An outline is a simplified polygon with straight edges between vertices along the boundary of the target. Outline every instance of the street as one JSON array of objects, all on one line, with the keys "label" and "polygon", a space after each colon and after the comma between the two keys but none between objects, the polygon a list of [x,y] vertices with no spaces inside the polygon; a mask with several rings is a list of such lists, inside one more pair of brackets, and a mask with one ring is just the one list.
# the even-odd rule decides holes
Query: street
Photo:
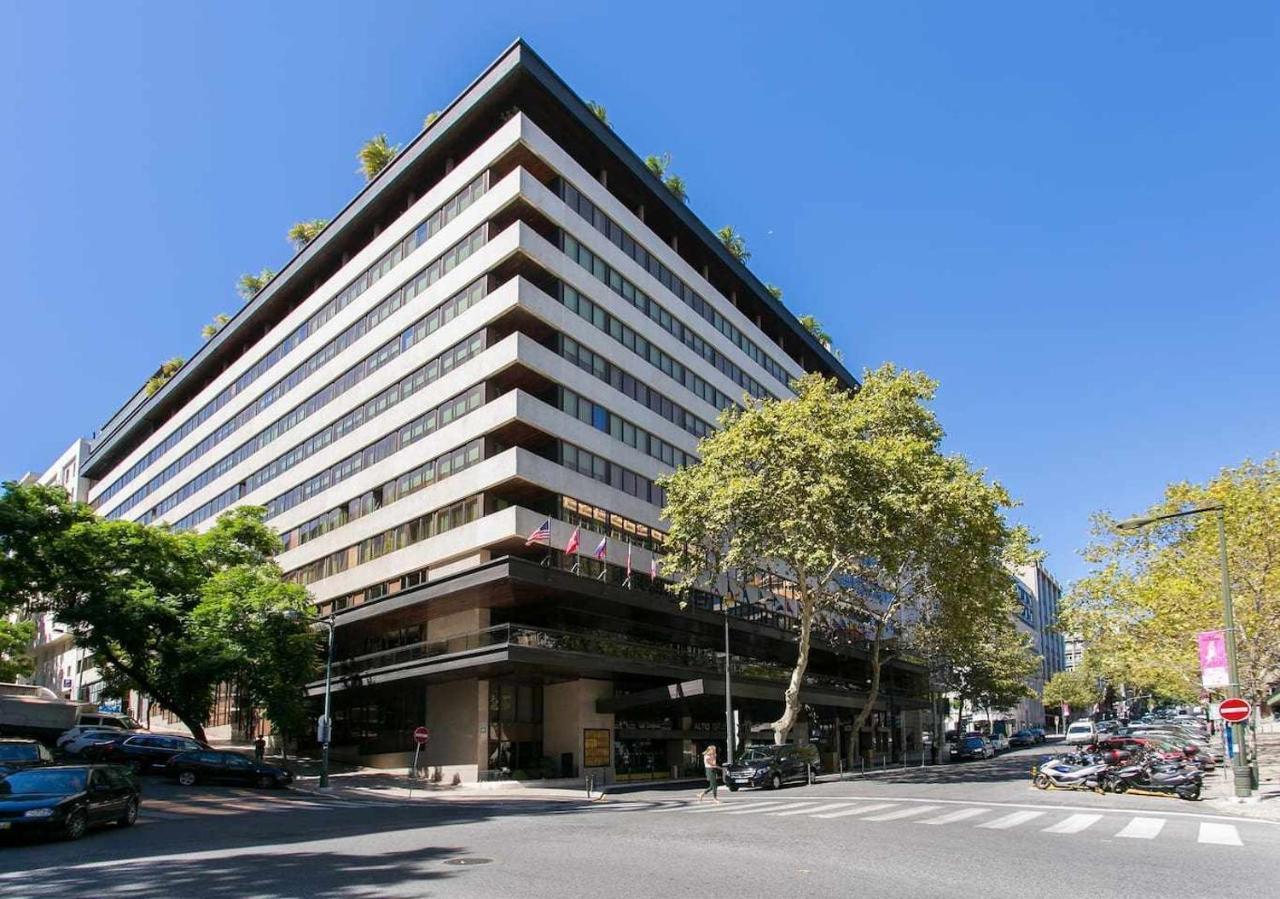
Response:
[{"label": "street", "polygon": [[800,891],[809,896],[846,895],[852,888],[894,896],[954,896],[958,889],[990,896],[1221,896],[1274,891],[1274,860],[1280,856],[1280,824],[1213,813],[1203,804],[1161,798],[1038,791],[1028,785],[1027,768],[1044,748],[1016,750],[990,761],[895,771],[862,779],[764,791],[721,792],[722,805],[697,804],[692,784],[616,790],[604,802],[588,803],[580,792],[560,799],[447,795],[401,800],[349,794],[328,796],[209,788],[186,791],[151,778],[141,818],[134,830],[103,829],[77,842],[6,845],[0,853],[0,896],[394,896],[527,897],[764,895]]}]

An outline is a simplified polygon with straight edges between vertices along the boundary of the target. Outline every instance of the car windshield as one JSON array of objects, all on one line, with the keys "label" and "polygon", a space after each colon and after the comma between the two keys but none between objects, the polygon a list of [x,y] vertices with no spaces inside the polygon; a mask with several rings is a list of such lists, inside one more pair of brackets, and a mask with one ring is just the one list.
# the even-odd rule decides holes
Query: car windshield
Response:
[{"label": "car windshield", "polygon": [[977,737],[965,738],[964,744],[965,748],[978,748],[982,746],[982,738]]},{"label": "car windshield", "polygon": [[0,743],[0,762],[11,761],[29,761],[39,759],[39,752],[36,744],[11,743],[7,744]]},{"label": "car windshield", "polygon": [[0,779],[0,795],[16,795],[45,793],[60,794],[68,794],[85,790],[87,779],[87,770],[42,770],[38,769],[13,773]]},{"label": "car windshield", "polygon": [[773,753],[771,749],[766,749],[759,748],[755,749],[750,749],[740,758],[740,762],[745,763],[768,761],[772,759]]}]

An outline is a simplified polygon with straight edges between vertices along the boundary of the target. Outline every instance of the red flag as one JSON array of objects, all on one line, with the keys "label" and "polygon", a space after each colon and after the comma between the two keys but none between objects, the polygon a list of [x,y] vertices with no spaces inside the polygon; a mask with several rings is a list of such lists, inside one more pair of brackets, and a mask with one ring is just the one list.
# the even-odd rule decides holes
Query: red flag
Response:
[{"label": "red flag", "polygon": [[580,529],[576,527],[566,545],[564,552],[567,554],[572,554],[578,551],[580,544]]}]

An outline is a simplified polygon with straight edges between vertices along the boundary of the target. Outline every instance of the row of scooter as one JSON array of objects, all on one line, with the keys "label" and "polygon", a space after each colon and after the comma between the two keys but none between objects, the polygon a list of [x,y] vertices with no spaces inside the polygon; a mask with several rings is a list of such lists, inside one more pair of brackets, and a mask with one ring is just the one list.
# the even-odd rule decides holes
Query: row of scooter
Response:
[{"label": "row of scooter", "polygon": [[1200,798],[1204,773],[1199,764],[1191,761],[1169,762],[1161,759],[1153,753],[1118,750],[1094,753],[1086,750],[1047,757],[1031,769],[1033,785],[1040,789],[1067,789],[1120,794],[1130,792],[1137,794],[1174,796],[1191,802]]}]

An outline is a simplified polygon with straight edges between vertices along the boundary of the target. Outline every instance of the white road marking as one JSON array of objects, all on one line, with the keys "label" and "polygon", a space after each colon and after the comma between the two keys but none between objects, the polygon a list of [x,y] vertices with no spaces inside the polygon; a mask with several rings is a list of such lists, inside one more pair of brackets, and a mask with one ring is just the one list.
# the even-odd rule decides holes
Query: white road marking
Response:
[{"label": "white road marking", "polygon": [[1236,827],[1232,825],[1205,822],[1200,824],[1197,842],[1205,844],[1228,845],[1239,846],[1243,845]]},{"label": "white road marking", "polygon": [[780,812],[784,810],[799,808],[803,806],[811,806],[813,801],[787,803],[780,805],[771,805],[771,807],[763,807],[763,804],[758,804],[752,807],[729,812],[729,814],[741,815],[757,813],[763,811],[776,812]]},{"label": "white road marking", "polygon": [[943,825],[967,819],[984,813],[991,810],[988,808],[966,808],[939,816],[919,823],[934,825]]},{"label": "white road marking", "polygon": [[1167,819],[1146,817],[1135,817],[1120,831],[1115,835],[1119,838],[1153,839],[1162,831]]},{"label": "white road marking", "polygon": [[1019,825],[1038,817],[1042,816],[1045,812],[1041,812],[1023,811],[1025,812],[1016,812],[977,826],[977,827],[987,829],[1008,829]]},{"label": "white road marking", "polygon": [[818,812],[824,812],[846,807],[854,803],[846,802],[837,802],[826,804],[811,808],[782,812],[776,812],[777,815],[782,817],[803,814],[810,814]]},{"label": "white road marking", "polygon": [[746,806],[750,806],[758,808],[764,808],[782,805],[782,801],[769,801],[763,802],[750,801],[746,802],[734,802],[717,804],[713,804],[699,808],[695,807],[687,810],[690,813],[725,812],[729,810]]},{"label": "white road marking", "polygon": [[1043,828],[1042,832],[1049,833],[1072,834],[1083,831],[1101,819],[1103,815],[1095,814],[1078,814],[1072,815],[1055,825]]},{"label": "white road marking", "polygon": [[890,821],[910,817],[916,815],[938,810],[941,806],[918,806],[889,812],[863,819],[869,821]]},{"label": "white road marking", "polygon": [[828,819],[863,814],[872,811],[893,807],[896,803],[880,803],[867,806],[824,814],[816,814],[811,817],[819,819]]}]

